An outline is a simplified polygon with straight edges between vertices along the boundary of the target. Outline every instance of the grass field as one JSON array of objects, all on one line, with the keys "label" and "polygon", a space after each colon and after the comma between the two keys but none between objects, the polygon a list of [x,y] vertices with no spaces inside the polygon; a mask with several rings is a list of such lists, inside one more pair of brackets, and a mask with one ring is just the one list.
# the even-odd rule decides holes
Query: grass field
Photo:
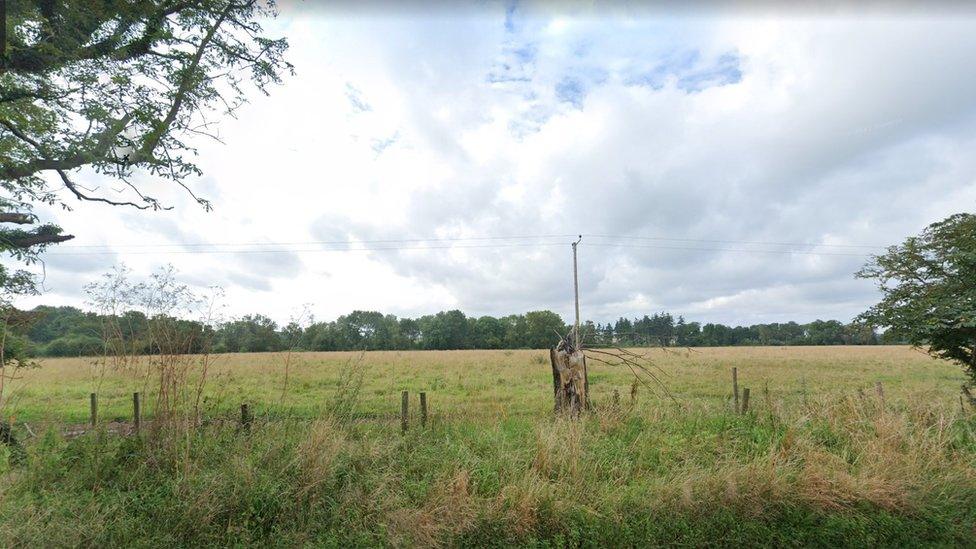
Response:
[{"label": "grass field", "polygon": [[[960,369],[905,346],[854,346],[850,347],[741,347],[647,352],[666,374],[660,377],[677,400],[686,408],[718,412],[726,409],[731,395],[731,367],[738,367],[741,387],[751,387],[754,405],[763,407],[767,386],[772,405],[779,409],[802,404],[805,392],[807,401],[855,395],[858,387],[873,395],[875,382],[882,381],[889,404],[958,407]],[[547,350],[505,350],[501,351],[405,351],[369,352],[361,357],[366,374],[357,409],[368,415],[397,415],[401,390],[425,391],[441,417],[541,417],[552,411],[551,376]],[[316,417],[327,407],[336,390],[343,365],[359,359],[359,352],[269,353],[216,355],[207,388],[211,411],[229,412],[248,401],[259,413]],[[6,413],[22,421],[86,422],[89,415],[89,393],[98,392],[101,417],[127,419],[131,416],[131,394],[135,391],[149,392],[153,382],[140,367],[123,373],[108,367],[94,366],[91,358],[46,359],[39,369],[26,371],[14,385]],[[597,403],[608,401],[615,388],[628,404],[633,376],[628,369],[592,364],[589,375],[592,397]],[[661,391],[652,396],[643,385],[638,390],[638,411],[668,407]]]},{"label": "grass field", "polygon": [[[597,411],[577,421],[552,418],[551,376],[547,351],[377,352],[234,355],[215,357],[206,391],[207,416],[233,418],[242,402],[250,403],[258,419],[249,435],[225,423],[186,431],[180,439],[125,438],[96,433],[65,441],[53,426],[87,420],[89,392],[98,391],[102,419],[128,419],[133,391],[151,392],[153,381],[136,367],[126,373],[94,367],[83,359],[49,360],[17,381],[5,413],[41,432],[3,462],[0,544],[99,545],[183,546],[244,544],[338,546],[539,545],[543,546],[644,545],[971,545],[976,534],[976,417],[958,401],[961,371],[906,347],[798,347],[789,348],[715,348],[651,353],[677,403],[642,386],[631,402],[631,372],[591,364],[589,378]],[[410,390],[415,412],[417,391],[426,391],[431,404],[431,423],[401,436],[398,417],[401,390]],[[750,413],[738,416],[731,409],[731,367],[738,367],[740,386],[752,389]],[[363,386],[351,399],[354,414],[336,414],[336,398],[350,400],[347,378],[351,371],[363,374]],[[884,383],[884,404],[874,392],[877,381]],[[609,406],[615,388],[621,395],[619,408]]]}]

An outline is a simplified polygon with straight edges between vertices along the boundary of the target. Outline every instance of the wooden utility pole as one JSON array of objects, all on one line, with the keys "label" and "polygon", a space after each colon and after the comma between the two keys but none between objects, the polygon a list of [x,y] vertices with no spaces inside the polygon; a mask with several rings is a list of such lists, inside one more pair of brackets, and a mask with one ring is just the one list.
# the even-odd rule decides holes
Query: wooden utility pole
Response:
[{"label": "wooden utility pole", "polygon": [[577,256],[577,247],[583,236],[579,235],[578,240],[572,244],[573,258],[574,297],[575,305],[574,345],[576,349],[580,349],[580,338],[579,334],[580,330],[580,316],[579,293],[578,279]]},{"label": "wooden utility pole", "polygon": [[574,289],[575,319],[571,337],[567,336],[561,340],[555,347],[550,349],[550,355],[553,377],[555,404],[555,411],[567,411],[577,417],[581,410],[589,408],[588,389],[588,380],[586,372],[585,356],[581,348],[579,293],[577,259],[577,247],[582,238],[581,234],[578,240],[572,244]]}]

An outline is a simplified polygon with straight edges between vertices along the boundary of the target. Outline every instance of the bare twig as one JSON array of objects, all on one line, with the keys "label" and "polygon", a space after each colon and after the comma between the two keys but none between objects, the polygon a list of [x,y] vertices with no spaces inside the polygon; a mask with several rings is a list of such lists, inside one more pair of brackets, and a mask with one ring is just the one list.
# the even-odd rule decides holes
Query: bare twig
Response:
[{"label": "bare twig", "polygon": [[[612,351],[592,349],[584,349],[584,353],[592,353],[586,358],[614,367],[623,365],[628,367],[638,381],[650,390],[655,390],[644,378],[650,378],[664,393],[668,397],[677,404],[677,400],[667,387],[660,379],[648,366],[655,368],[663,375],[668,376],[666,372],[647,358],[625,349],[617,348]],[[598,358],[593,354],[607,357],[609,358]]]}]

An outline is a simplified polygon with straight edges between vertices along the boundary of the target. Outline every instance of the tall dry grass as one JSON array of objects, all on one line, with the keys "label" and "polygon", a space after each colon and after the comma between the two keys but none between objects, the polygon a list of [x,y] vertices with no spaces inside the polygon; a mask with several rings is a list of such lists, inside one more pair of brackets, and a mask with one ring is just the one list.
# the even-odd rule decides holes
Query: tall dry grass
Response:
[{"label": "tall dry grass", "polygon": [[[163,268],[144,281],[132,280],[131,271],[122,266],[86,287],[90,305],[101,314],[102,324],[103,355],[90,360],[89,375],[93,378],[94,392],[99,393],[107,377],[142,379],[142,387],[140,393],[153,403],[147,423],[150,443],[169,452],[171,458],[187,466],[192,431],[200,427],[204,416],[204,395],[208,386],[213,359],[209,353],[213,331],[202,327],[211,326],[218,293],[203,298],[178,280],[174,267]],[[192,318],[200,323],[196,326],[181,319]],[[143,334],[138,339],[132,334]]]},{"label": "tall dry grass", "polygon": [[[976,417],[956,399],[955,369],[904,348],[711,349],[660,358],[679,404],[643,393],[612,406],[612,390],[625,394],[633,379],[625,372],[595,369],[589,373],[598,411],[576,421],[551,416],[551,373],[534,359],[542,352],[348,353],[306,354],[291,365],[289,399],[279,403],[281,365],[272,354],[217,356],[211,367],[232,407],[242,400],[253,402],[260,420],[248,434],[217,422],[184,432],[190,439],[172,460],[179,468],[155,467],[145,458],[154,450],[131,439],[60,439],[54,432],[33,444],[28,464],[0,485],[0,542],[12,546],[30,539],[50,539],[61,545],[163,544],[184,545],[249,545],[256,544],[431,547],[486,543],[567,545],[744,544],[854,545],[959,544],[971,539],[976,509]],[[430,425],[400,434],[396,415],[400,388],[428,391],[432,412]],[[28,397],[40,400],[84,379],[77,361],[61,360],[29,374],[46,385]],[[740,385],[753,387],[753,400],[747,415],[731,411],[729,368],[739,367]],[[128,395],[129,377],[109,372],[103,388]],[[875,381],[884,382],[884,402],[872,391]]]}]

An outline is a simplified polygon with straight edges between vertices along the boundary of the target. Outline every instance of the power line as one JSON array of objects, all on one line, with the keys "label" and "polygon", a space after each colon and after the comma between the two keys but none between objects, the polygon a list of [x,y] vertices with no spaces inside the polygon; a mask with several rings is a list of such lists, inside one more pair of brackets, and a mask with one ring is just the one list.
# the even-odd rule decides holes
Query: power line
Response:
[{"label": "power line", "polygon": [[873,254],[867,253],[818,252],[814,251],[792,250],[772,250],[750,249],[718,248],[687,247],[681,246],[647,245],[636,245],[605,243],[590,243],[589,246],[594,246],[608,248],[652,249],[678,250],[685,251],[709,251],[722,252],[745,253],[785,254],[790,255],[796,254],[803,255],[824,256],[867,257]]},{"label": "power line", "polygon": [[[408,238],[402,239],[336,240],[316,240],[281,242],[226,242],[208,243],[204,242],[188,243],[149,243],[127,244],[114,246],[109,244],[71,245],[61,245],[58,249],[131,248],[197,247],[242,246],[288,246],[356,244],[360,245],[377,244],[394,244],[436,242],[465,242],[546,239],[557,238],[575,238],[578,234],[561,234],[459,237]],[[725,239],[704,239],[651,236],[584,234],[583,236],[600,239],[675,242],[740,244],[778,246],[790,246],[810,248],[882,249],[886,247],[881,245],[813,243],[737,240]]]},{"label": "power line", "polygon": [[711,243],[747,244],[766,245],[841,248],[882,249],[887,247],[880,245],[846,244],[835,244],[813,243],[763,241],[707,239],[677,238],[650,236],[606,235],[601,235],[585,234],[584,236],[594,238],[619,239],[649,241],[688,242]]},{"label": "power line", "polygon": [[[548,246],[564,246],[563,242],[543,242],[541,243],[509,243],[474,245],[427,246],[362,247],[356,248],[333,248],[299,249],[286,248],[278,249],[260,249],[230,250],[226,249],[208,250],[173,250],[151,251],[121,252],[127,255],[157,255],[180,254],[250,254],[273,253],[317,253],[367,251],[436,250],[467,249],[472,248],[498,248]],[[48,256],[111,255],[117,252],[113,250],[100,251],[70,252],[61,253],[55,252],[44,254]]]},{"label": "power line", "polygon": [[[518,248],[559,246],[566,245],[565,241],[552,242],[545,239],[568,238],[579,235],[548,234],[544,235],[527,235],[359,240],[331,240],[280,242],[131,244],[114,246],[110,244],[62,246],[58,248],[84,251],[50,252],[46,256],[112,255],[117,253],[129,255],[208,254],[262,254],[437,250],[484,248]],[[818,247],[858,249],[878,249],[883,247],[867,245],[814,244],[733,240],[675,238],[617,235],[582,235],[607,241],[590,242],[587,247],[609,248],[775,254],[825,256],[868,257],[870,253],[814,251]],[[713,247],[626,243],[627,240],[642,242],[649,241],[703,243],[730,243],[772,246],[801,246],[808,249],[766,249]],[[540,242],[508,242],[513,241],[540,240]],[[189,249],[166,249],[174,247],[193,248]],[[262,246],[258,249],[248,248],[252,246]],[[129,247],[140,251],[127,251]],[[612,242],[619,239],[626,242]]]},{"label": "power line", "polygon": [[[48,252],[45,256],[68,256],[113,255],[117,253],[125,255],[220,254],[266,254],[352,252],[402,251],[419,250],[442,250],[482,248],[519,248],[565,246],[564,242],[537,242],[535,243],[507,243],[435,246],[395,246],[299,249],[291,248],[267,249],[215,249],[132,251],[94,250],[75,252]],[[774,250],[696,247],[656,245],[642,245],[607,243],[589,243],[588,247],[635,249],[647,249],[744,253],[856,257],[864,258],[872,255],[867,253],[822,252],[798,250]]]},{"label": "power line", "polygon": [[[554,234],[552,235],[526,235],[471,237],[446,237],[394,239],[360,240],[322,240],[283,242],[249,242],[227,243],[165,243],[131,244],[115,246],[116,248],[123,247],[145,248],[150,247],[173,247],[177,246],[188,247],[229,246],[253,246],[322,245],[357,244],[386,244],[436,242],[492,241],[555,238],[568,238],[578,236],[574,234]],[[69,245],[59,246],[59,249],[66,248],[102,248],[113,247],[108,244],[94,244],[90,245]]]}]

